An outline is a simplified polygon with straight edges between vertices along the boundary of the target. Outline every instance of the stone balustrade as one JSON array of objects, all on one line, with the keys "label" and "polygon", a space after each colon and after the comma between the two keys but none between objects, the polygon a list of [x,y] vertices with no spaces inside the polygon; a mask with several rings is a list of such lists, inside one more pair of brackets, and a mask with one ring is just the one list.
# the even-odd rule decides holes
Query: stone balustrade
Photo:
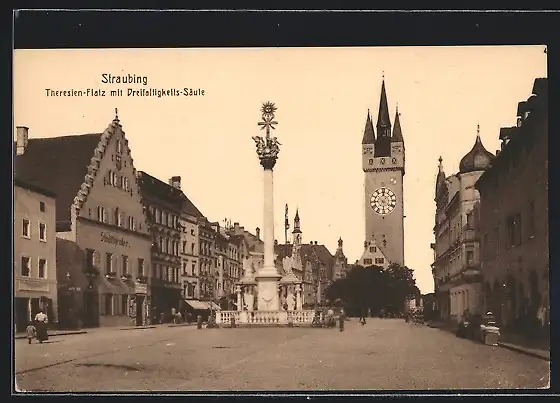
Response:
[{"label": "stone balustrade", "polygon": [[216,323],[219,324],[230,325],[232,316],[234,318],[237,325],[258,325],[263,326],[286,325],[291,323],[295,326],[311,326],[315,312],[312,310],[295,310],[291,311],[282,310],[278,311],[216,311]]}]

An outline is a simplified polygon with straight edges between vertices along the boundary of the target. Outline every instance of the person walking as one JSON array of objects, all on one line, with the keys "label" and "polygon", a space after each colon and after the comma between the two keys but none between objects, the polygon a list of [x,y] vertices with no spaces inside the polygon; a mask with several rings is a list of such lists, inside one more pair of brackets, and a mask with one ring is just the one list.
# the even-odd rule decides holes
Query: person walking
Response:
[{"label": "person walking", "polygon": [[26,329],[27,336],[28,340],[28,344],[30,344],[32,343],[32,339],[36,336],[36,329],[34,325],[33,327],[33,323],[30,322]]},{"label": "person walking", "polygon": [[339,322],[339,329],[341,332],[344,331],[345,314],[343,308],[340,313],[338,318]]},{"label": "person walking", "polygon": [[44,341],[48,340],[48,335],[47,328],[48,318],[46,314],[44,314],[42,310],[39,310],[35,317],[36,329],[37,338],[40,344]]}]

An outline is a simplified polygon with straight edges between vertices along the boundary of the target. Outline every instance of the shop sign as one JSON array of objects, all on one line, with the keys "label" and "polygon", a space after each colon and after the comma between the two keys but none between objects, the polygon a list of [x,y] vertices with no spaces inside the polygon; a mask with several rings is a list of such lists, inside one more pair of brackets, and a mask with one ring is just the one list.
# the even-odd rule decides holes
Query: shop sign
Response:
[{"label": "shop sign", "polygon": [[129,247],[129,242],[127,241],[122,237],[115,236],[109,233],[103,232],[101,232],[101,241],[106,243],[110,243],[119,246]]},{"label": "shop sign", "polygon": [[147,284],[143,283],[138,283],[138,281],[135,285],[135,293],[138,294],[147,294]]}]

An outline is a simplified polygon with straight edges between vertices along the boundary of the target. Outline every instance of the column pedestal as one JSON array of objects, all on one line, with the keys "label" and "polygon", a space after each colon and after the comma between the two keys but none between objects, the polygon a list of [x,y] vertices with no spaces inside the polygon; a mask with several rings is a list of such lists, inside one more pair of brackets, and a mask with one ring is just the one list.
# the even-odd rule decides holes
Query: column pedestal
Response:
[{"label": "column pedestal", "polygon": [[257,293],[258,297],[257,308],[260,311],[275,311],[280,310],[278,291],[278,282],[281,277],[280,275],[271,273],[272,274],[265,274],[256,276],[258,292]]}]

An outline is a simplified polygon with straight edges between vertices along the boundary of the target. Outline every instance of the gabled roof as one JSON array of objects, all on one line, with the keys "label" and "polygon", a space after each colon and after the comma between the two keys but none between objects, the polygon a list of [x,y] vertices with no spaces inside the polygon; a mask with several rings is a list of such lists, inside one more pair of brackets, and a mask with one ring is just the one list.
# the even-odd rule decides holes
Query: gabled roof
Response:
[{"label": "gabled roof", "polygon": [[246,241],[248,245],[248,250],[251,252],[264,252],[264,242],[248,231],[244,230],[244,236]]},{"label": "gabled roof", "polygon": [[292,256],[293,246],[292,244],[278,244],[274,246],[274,251],[277,255],[277,259],[281,260],[285,257],[290,257]]},{"label": "gabled roof", "polygon": [[177,211],[178,212],[182,210],[184,198],[182,191],[150,175],[143,171],[138,171],[138,182],[142,198],[154,201],[159,205],[173,211]]},{"label": "gabled roof", "polygon": [[83,182],[95,150],[101,139],[102,133],[89,134],[75,135],[47,138],[29,138],[25,152],[21,155],[14,155],[14,177],[25,182],[56,193],[56,223],[71,223],[70,208]]},{"label": "gabled roof", "polygon": [[197,218],[201,218],[205,216],[200,212],[200,211],[188,197],[183,193],[182,212]]}]

